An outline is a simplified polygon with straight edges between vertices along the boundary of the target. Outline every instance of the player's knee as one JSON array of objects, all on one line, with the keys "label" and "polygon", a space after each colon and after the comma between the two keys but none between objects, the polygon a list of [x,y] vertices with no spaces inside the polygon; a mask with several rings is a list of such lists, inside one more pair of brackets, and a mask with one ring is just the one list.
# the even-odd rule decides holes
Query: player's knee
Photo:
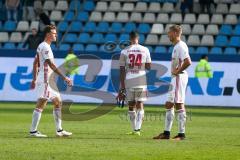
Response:
[{"label": "player's knee", "polygon": [[52,101],[55,108],[60,108],[62,105],[62,103],[60,99],[58,98],[54,98]]},{"label": "player's knee", "polygon": [[176,109],[179,110],[184,109],[184,104],[182,103],[177,103],[176,105]]},{"label": "player's knee", "polygon": [[143,102],[139,101],[137,101],[136,106],[137,109],[139,109],[143,108]]},{"label": "player's knee", "polygon": [[166,102],[165,104],[165,108],[168,109],[170,109],[174,107],[174,103],[170,102]]},{"label": "player's knee", "polygon": [[132,101],[129,101],[128,103],[129,107],[129,111],[133,111],[136,105],[136,102]]}]

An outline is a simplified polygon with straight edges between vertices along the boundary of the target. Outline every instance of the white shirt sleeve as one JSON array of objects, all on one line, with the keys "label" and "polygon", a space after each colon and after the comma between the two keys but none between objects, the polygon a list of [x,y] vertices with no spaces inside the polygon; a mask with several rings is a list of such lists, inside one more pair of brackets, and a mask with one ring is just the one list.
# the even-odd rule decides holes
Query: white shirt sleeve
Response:
[{"label": "white shirt sleeve", "polygon": [[49,48],[45,46],[42,48],[42,52],[41,52],[44,59],[47,60],[45,59],[50,59],[50,53],[49,55],[50,51],[50,48]]},{"label": "white shirt sleeve", "polygon": [[146,53],[147,55],[146,59],[146,63],[151,63],[151,58],[149,50],[146,48]]},{"label": "white shirt sleeve", "polygon": [[185,45],[181,45],[183,46],[179,47],[179,55],[180,53],[179,57],[183,62],[184,60],[185,59],[190,57],[189,54],[188,47]]},{"label": "white shirt sleeve", "polygon": [[126,58],[124,52],[122,51],[120,55],[119,62],[119,66],[126,66]]}]

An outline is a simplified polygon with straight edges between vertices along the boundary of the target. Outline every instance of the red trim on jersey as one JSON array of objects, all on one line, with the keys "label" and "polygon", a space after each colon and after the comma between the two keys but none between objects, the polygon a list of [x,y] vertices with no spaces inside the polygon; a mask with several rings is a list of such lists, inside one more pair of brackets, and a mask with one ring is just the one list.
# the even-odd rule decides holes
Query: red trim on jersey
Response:
[{"label": "red trim on jersey", "polygon": [[46,82],[45,86],[44,93],[43,97],[45,98],[49,97],[47,96],[48,92],[47,87],[48,89],[48,84]]},{"label": "red trim on jersey", "polygon": [[39,54],[37,52],[36,57],[36,59],[38,64],[38,68],[37,72],[39,72],[40,65]]},{"label": "red trim on jersey", "polygon": [[176,78],[176,82],[175,95],[175,99],[174,100],[176,104],[178,102],[179,94],[178,95],[179,88],[179,75],[177,75]]},{"label": "red trim on jersey", "polygon": [[44,82],[47,83],[48,77],[48,65],[46,61],[44,63]]}]

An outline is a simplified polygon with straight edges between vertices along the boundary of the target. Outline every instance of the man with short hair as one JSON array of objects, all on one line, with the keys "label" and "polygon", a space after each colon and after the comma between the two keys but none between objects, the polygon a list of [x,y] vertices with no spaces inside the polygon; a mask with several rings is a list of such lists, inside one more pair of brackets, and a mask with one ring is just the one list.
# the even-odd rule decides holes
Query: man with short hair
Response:
[{"label": "man with short hair", "polygon": [[131,44],[123,50],[122,49],[119,62],[120,66],[120,88],[118,96],[120,100],[125,100],[125,93],[128,102],[129,108],[128,112],[132,126],[132,131],[126,134],[136,135],[140,135],[140,132],[144,116],[144,107],[143,102],[147,100],[147,89],[146,74],[146,70],[150,70],[151,66],[151,59],[149,49],[139,44],[139,35],[135,32],[130,32],[130,40]]},{"label": "man with short hair", "polygon": [[38,46],[37,51],[33,65],[33,79],[31,83],[31,89],[36,87],[36,91],[38,96],[38,100],[32,116],[32,124],[30,130],[30,136],[37,137],[48,137],[45,135],[40,133],[37,129],[38,125],[40,121],[41,115],[44,108],[49,98],[52,101],[54,106],[53,113],[54,118],[56,126],[56,136],[62,137],[63,136],[69,136],[73,133],[63,130],[62,126],[61,113],[62,102],[61,101],[60,95],[56,87],[54,80],[50,79],[50,75],[54,72],[58,74],[69,86],[72,86],[72,81],[67,77],[61,73],[54,63],[54,58],[53,53],[50,46],[53,41],[56,41],[57,36],[56,27],[53,25],[47,25],[44,30],[44,41]]},{"label": "man with short hair", "polygon": [[187,47],[186,43],[181,40],[182,28],[178,25],[174,25],[169,28],[168,35],[169,39],[173,44],[174,46],[172,54],[171,69],[171,86],[168,94],[168,98],[166,103],[165,106],[166,110],[165,123],[165,127],[164,132],[155,137],[152,138],[155,139],[170,139],[170,133],[172,126],[174,118],[174,106],[176,107],[178,114],[178,124],[179,128],[178,135],[173,138],[175,140],[183,140],[185,137],[186,112],[184,104],[185,100],[185,91],[187,86],[188,80],[188,75],[186,71],[186,70],[191,64],[191,59],[189,55],[188,47]]},{"label": "man with short hair", "polygon": [[212,78],[213,75],[212,74],[211,67],[209,63],[208,62],[208,56],[205,54],[201,56],[201,59],[197,65],[195,69],[195,77],[200,78]]}]

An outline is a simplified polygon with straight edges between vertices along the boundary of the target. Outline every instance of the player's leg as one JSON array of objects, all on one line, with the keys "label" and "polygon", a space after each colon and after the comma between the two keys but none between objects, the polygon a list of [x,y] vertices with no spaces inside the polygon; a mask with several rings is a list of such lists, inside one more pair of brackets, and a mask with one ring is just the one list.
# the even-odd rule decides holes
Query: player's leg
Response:
[{"label": "player's leg", "polygon": [[63,130],[62,125],[62,114],[61,110],[62,108],[62,104],[61,99],[57,96],[53,98],[52,97],[52,102],[54,106],[53,111],[53,115],[56,127],[56,135],[61,137],[64,136],[70,136],[73,134],[70,132],[66,132],[68,131]]},{"label": "player's leg", "polygon": [[47,136],[42,134],[37,130],[39,122],[40,122],[42,112],[47,103],[47,99],[43,98],[39,98],[37,102],[36,107],[33,112],[32,117],[32,122],[30,130],[30,136],[41,137],[47,137]]},{"label": "player's leg", "polygon": [[159,134],[158,136],[153,137],[153,139],[170,139],[170,134],[172,126],[174,119],[174,105],[176,90],[177,90],[176,85],[177,87],[176,82],[176,77],[175,77],[171,79],[171,86],[169,92],[168,91],[167,102],[165,104],[166,113],[165,116],[165,125],[164,132]]},{"label": "player's leg", "polygon": [[185,130],[186,118],[186,114],[185,107],[183,103],[177,103],[176,106],[178,117],[177,116],[178,120],[178,135],[173,138],[173,139],[178,140],[183,140],[185,137]]},{"label": "player's leg", "polygon": [[137,103],[136,102],[136,107],[137,111],[136,109],[137,113],[136,111],[137,116],[136,123],[136,131],[138,131],[140,135],[140,132],[144,116],[144,101],[148,100],[147,99],[147,89],[145,88],[138,88],[140,89],[136,89],[135,94],[135,99]]},{"label": "player's leg", "polygon": [[128,101],[128,104],[129,108],[128,113],[132,128],[132,131],[126,134],[134,134],[136,127],[136,102],[134,101]]},{"label": "player's leg", "polygon": [[188,81],[188,75],[186,74],[183,74],[179,75],[179,86],[178,93],[177,91],[178,96],[176,96],[176,108],[178,116],[177,115],[178,121],[178,135],[174,137],[174,139],[179,140],[181,140],[185,138],[185,132],[186,116],[186,110],[184,105],[185,97],[185,93]]},{"label": "player's leg", "polygon": [[139,101],[137,101],[136,106],[136,117],[137,115],[136,120],[136,126],[135,131],[136,131],[140,132],[144,116],[144,107],[143,102]]},{"label": "player's leg", "polygon": [[170,139],[170,134],[172,126],[174,119],[174,103],[170,102],[166,102],[165,106],[166,110],[165,119],[165,125],[164,132],[159,134],[158,136],[153,137],[153,139]]}]

